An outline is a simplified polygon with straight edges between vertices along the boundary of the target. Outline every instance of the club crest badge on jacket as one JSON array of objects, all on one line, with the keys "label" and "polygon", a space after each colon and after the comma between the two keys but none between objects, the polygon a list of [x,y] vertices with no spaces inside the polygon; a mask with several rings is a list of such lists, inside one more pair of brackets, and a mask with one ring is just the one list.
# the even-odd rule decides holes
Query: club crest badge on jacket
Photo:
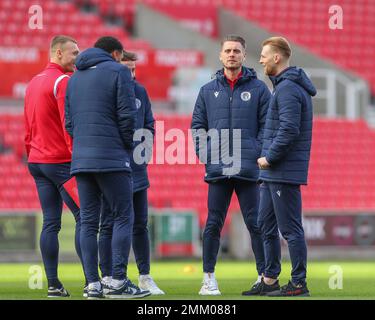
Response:
[{"label": "club crest badge on jacket", "polygon": [[242,101],[249,101],[251,98],[251,93],[247,91],[245,91],[241,93],[241,97]]}]

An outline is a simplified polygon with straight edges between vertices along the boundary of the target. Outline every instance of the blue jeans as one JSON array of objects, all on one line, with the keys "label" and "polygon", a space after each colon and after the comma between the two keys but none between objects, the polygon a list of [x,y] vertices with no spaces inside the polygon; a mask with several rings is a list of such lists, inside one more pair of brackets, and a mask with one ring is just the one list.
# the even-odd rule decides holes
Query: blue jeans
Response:
[{"label": "blue jeans", "polygon": [[213,273],[215,268],[220,244],[220,234],[223,227],[232,196],[234,190],[236,192],[240,205],[242,214],[247,228],[250,234],[252,247],[255,257],[258,275],[260,275],[264,272],[265,262],[263,241],[261,235],[261,231],[257,224],[258,215],[259,193],[258,185],[254,182],[234,179],[226,179],[210,183],[208,193],[208,216],[203,236],[203,271],[207,273]]},{"label": "blue jeans", "polygon": [[302,223],[302,205],[301,194],[299,185],[265,182],[263,182],[260,188],[260,202],[258,223],[261,229],[264,240],[266,261],[265,276],[271,278],[277,278],[281,271],[281,247],[278,229],[287,242],[292,266],[291,276],[294,284],[304,283],[306,278],[307,260],[307,250]]},{"label": "blue jeans", "polygon": [[113,214],[113,226],[112,249],[110,253],[112,256],[113,266],[112,277],[118,280],[122,280],[126,278],[125,272],[128,262],[134,218],[132,198],[132,181],[131,174],[127,172],[123,171],[119,172],[95,173],[81,173],[77,174],[77,181],[79,194],[81,205],[81,235],[80,239],[86,276],[89,283],[99,281],[98,266],[98,248],[97,237],[99,225],[101,202],[102,193],[107,200]]},{"label": "blue jeans", "polygon": [[[133,193],[134,219],[132,242],[135,257],[140,276],[141,275],[145,275],[150,273],[150,243],[147,225],[148,219],[148,210],[147,189],[146,189]],[[112,275],[112,262],[111,255],[107,253],[111,252],[111,246],[113,226],[113,216],[107,202],[103,197],[99,237],[99,251],[100,269],[103,277]]]},{"label": "blue jeans", "polygon": [[58,266],[59,245],[58,238],[58,234],[61,228],[61,218],[63,206],[63,201],[73,213],[76,221],[75,238],[75,249],[82,262],[82,257],[80,243],[79,239],[80,235],[80,210],[73,200],[63,187],[63,183],[70,179],[70,163],[51,164],[29,163],[28,168],[35,181],[42,210],[43,214],[43,225],[40,237],[40,248],[45,269],[48,281],[59,279],[57,270]]}]

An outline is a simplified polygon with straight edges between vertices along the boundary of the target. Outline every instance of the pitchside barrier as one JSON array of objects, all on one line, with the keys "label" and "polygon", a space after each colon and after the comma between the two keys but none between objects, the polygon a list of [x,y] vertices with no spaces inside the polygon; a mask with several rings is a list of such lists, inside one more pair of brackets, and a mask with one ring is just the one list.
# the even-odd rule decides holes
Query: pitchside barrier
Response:
[{"label": "pitchside barrier", "polygon": [[35,251],[37,249],[36,232],[36,214],[29,212],[0,212],[0,253],[15,253]]},{"label": "pitchside barrier", "polygon": [[[195,212],[186,210],[180,211],[170,209],[160,210],[155,210],[151,209],[149,213],[149,230],[152,256],[156,258],[192,258],[200,255],[199,230],[198,218]],[[24,254],[25,260],[29,260],[33,255],[36,259],[39,255],[39,237],[42,227],[42,214],[39,212],[9,212],[0,212],[0,253],[6,261],[5,254],[13,261],[12,254],[18,256],[17,261],[21,260],[20,255]],[[75,259],[74,237],[75,231],[75,222],[73,216],[70,212],[64,212],[62,216],[62,226],[59,236],[59,249],[62,260],[70,260]]]},{"label": "pitchside barrier", "polygon": [[170,210],[165,210],[151,211],[149,222],[149,227],[152,252],[156,258],[186,258],[198,256],[200,255],[199,236],[200,231],[199,228],[198,218],[195,212],[187,211],[177,211],[172,209]]},{"label": "pitchside barrier", "polygon": [[[343,259],[368,258],[375,259],[375,212],[304,212],[303,217],[303,223],[308,250],[308,256],[312,259],[330,259],[334,258]],[[244,224],[242,214],[232,214],[232,219],[229,231],[229,251],[232,257],[238,259],[246,259],[254,257],[251,249],[251,243],[249,234]],[[280,236],[282,240],[282,254],[284,258],[288,258],[287,242]]]},{"label": "pitchside barrier", "polygon": [[[338,259],[375,258],[375,212],[305,212],[303,218],[303,222],[308,249],[310,259]],[[157,259],[170,258],[188,258],[201,257],[201,249],[200,230],[196,213],[191,210],[178,211],[171,209],[156,210],[150,208],[149,217],[149,227],[152,257]],[[40,212],[18,211],[2,211],[0,215],[0,261],[27,261],[40,259],[39,237],[42,226],[42,216]],[[231,224],[222,240],[228,240],[228,253],[220,251],[220,255],[236,259],[253,259],[249,234],[246,228],[241,214],[237,213],[231,215]],[[62,219],[62,228],[59,235],[61,261],[77,261],[74,246],[75,223],[73,216],[70,212],[64,212]],[[282,239],[282,251],[283,257],[288,257],[286,241]],[[129,259],[134,260],[133,253]]]}]

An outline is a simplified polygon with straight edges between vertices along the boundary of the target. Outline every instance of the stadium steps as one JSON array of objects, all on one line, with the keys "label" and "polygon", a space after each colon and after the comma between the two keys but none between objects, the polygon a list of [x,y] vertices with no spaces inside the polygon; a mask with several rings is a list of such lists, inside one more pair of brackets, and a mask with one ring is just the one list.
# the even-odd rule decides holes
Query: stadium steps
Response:
[{"label": "stadium steps", "polygon": [[333,4],[343,7],[344,14],[344,30],[333,30],[328,27],[328,23],[330,16],[329,9],[332,4],[331,0],[316,1],[312,0],[305,1],[293,0],[269,0],[265,1],[251,0],[244,1],[230,0],[190,0],[186,1],[178,0],[128,0],[126,4],[113,0],[90,0],[105,8],[112,7],[116,13],[130,23],[134,21],[137,8],[136,2],[145,4],[179,21],[184,25],[209,36],[214,37],[219,36],[218,11],[220,7],[229,9],[244,18],[275,34],[283,35],[295,43],[306,48],[313,53],[366,79],[371,85],[371,90],[375,94],[375,62],[373,58],[375,42],[375,2],[371,0],[348,1],[342,0],[337,1]]}]

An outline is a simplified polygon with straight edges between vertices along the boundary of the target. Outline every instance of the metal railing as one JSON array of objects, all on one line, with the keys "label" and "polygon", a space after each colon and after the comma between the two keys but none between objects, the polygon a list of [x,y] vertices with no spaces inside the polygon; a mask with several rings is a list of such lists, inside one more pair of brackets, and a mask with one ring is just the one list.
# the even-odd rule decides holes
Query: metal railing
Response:
[{"label": "metal railing", "polygon": [[[356,119],[360,117],[366,117],[365,112],[369,106],[369,99],[370,97],[367,83],[363,80],[353,80],[341,73],[328,69],[322,69],[308,68],[310,69],[305,69],[306,73],[310,76],[313,82],[315,82],[320,79],[320,83],[325,83],[324,87],[318,89],[318,93],[315,99],[321,99],[325,100],[326,106],[326,111],[325,115],[330,118],[341,116],[343,116],[348,119]],[[340,94],[344,99],[345,112],[338,112],[340,107],[338,99]],[[339,88],[340,85],[343,88]]]}]

